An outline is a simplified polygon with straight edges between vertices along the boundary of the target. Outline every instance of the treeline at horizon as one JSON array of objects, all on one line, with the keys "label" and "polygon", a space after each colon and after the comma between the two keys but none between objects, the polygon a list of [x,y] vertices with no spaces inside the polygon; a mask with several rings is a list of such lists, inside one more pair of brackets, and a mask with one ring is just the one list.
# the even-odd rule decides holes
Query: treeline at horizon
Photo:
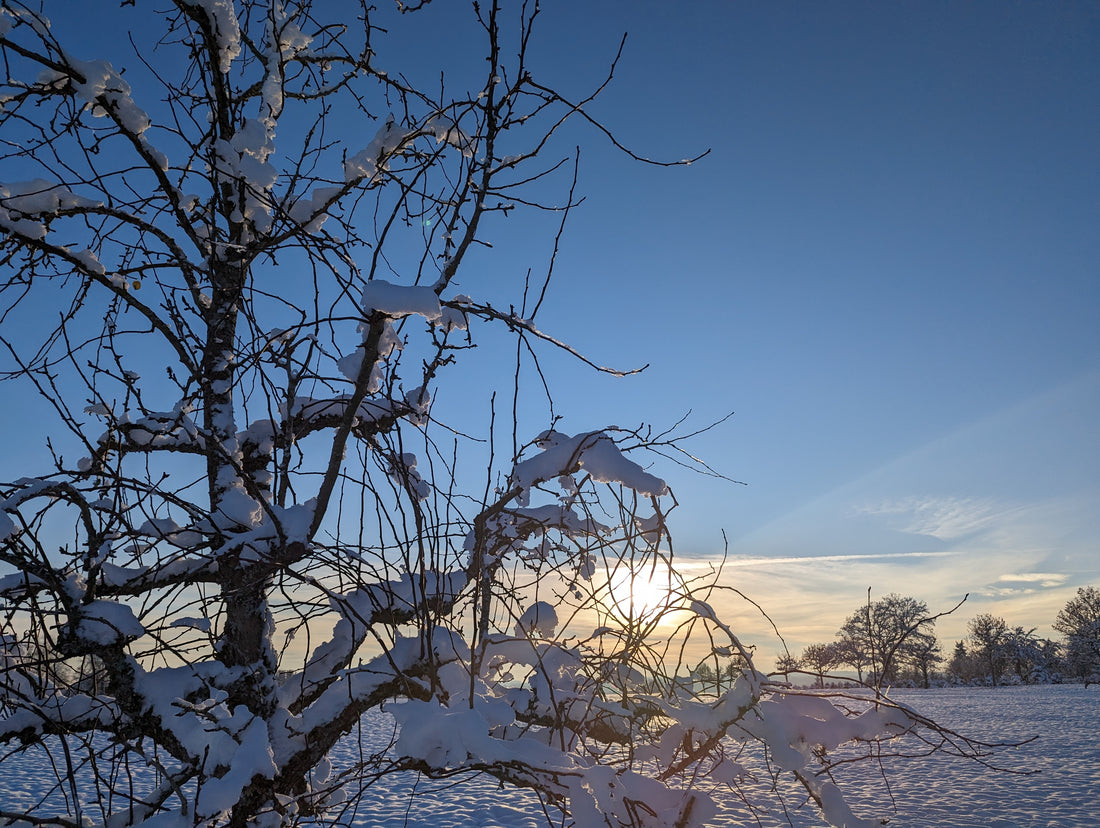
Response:
[{"label": "treeline at horizon", "polygon": [[[1058,639],[1039,637],[1036,632],[986,612],[969,619],[967,637],[954,643],[948,656],[935,633],[935,620],[958,609],[931,615],[925,602],[895,593],[865,603],[848,616],[832,641],[807,645],[798,656],[787,651],[777,656],[775,673],[796,684],[799,676],[810,679],[815,687],[851,685],[932,687],[953,686],[990,686],[1073,682],[1100,683],[1100,589],[1085,585],[1060,611],[1051,626],[1063,636]],[[719,692],[731,684],[740,670],[734,662],[723,664],[712,658],[700,663],[691,675],[696,683]]]}]

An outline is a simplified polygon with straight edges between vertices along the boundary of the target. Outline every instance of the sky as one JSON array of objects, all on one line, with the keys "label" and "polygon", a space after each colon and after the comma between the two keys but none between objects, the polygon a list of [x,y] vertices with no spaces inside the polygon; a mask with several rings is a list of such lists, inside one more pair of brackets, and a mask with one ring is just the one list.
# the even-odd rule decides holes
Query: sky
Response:
[{"label": "sky", "polygon": [[[588,200],[573,217],[555,271],[555,294],[540,323],[608,365],[651,365],[639,378],[570,380],[576,396],[559,400],[566,428],[645,421],[668,426],[688,412],[700,427],[735,411],[733,418],[690,444],[691,451],[743,486],[663,468],[680,501],[671,526],[685,573],[729,550],[721,583],[739,588],[767,610],[795,654],[808,643],[827,641],[864,600],[894,592],[917,597],[937,613],[970,596],[936,631],[947,643],[965,636],[968,619],[987,611],[1043,636],[1078,586],[1100,583],[1100,96],[1100,6],[1083,3],[639,3],[547,9],[542,34],[559,65],[591,77],[627,30],[626,51],[598,113],[640,155],[666,160],[711,152],[689,168],[651,169],[631,162],[596,140],[582,146],[581,188]],[[753,608],[731,603],[732,612],[765,661],[782,647]]]},{"label": "sky", "polygon": [[[572,129],[561,138],[582,148],[579,191],[586,201],[571,214],[540,326],[605,365],[648,368],[641,375],[615,380],[551,355],[545,362],[564,430],[575,432],[613,424],[670,426],[687,414],[686,431],[734,415],[687,446],[735,483],[657,463],[679,500],[671,523],[683,573],[701,572],[725,557],[721,583],[739,589],[765,608],[793,651],[830,638],[867,595],[910,594],[940,612],[970,594],[965,606],[936,626],[945,642],[963,637],[971,617],[988,611],[1042,635],[1079,586],[1100,581],[1100,146],[1100,7],[1093,3],[922,3],[546,2],[532,50],[533,65],[558,90],[579,97],[601,81],[625,31],[629,36],[612,84],[590,110],[635,153],[663,161],[709,154],[689,167],[657,168],[630,160],[594,129]],[[467,5],[430,7],[428,31],[394,32],[391,48],[429,78],[481,54],[466,48]],[[487,279],[506,280],[546,260],[554,237],[544,224],[517,217],[497,227]],[[722,599],[765,662],[782,648],[767,622],[745,602]],[[95,24],[76,15],[56,23],[63,30]],[[497,382],[490,359],[483,368],[486,389]]]}]

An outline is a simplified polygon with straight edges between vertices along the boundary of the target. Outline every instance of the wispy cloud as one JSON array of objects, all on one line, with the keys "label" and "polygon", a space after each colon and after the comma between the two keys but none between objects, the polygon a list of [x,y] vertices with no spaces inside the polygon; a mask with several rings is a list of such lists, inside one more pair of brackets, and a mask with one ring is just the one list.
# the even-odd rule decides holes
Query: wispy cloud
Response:
[{"label": "wispy cloud", "polygon": [[987,589],[987,594],[993,597],[1003,597],[1032,594],[1042,590],[1052,589],[1061,587],[1068,581],[1068,575],[1060,573],[1025,573],[1008,573],[1000,575]]},{"label": "wispy cloud", "polygon": [[1042,586],[1046,587],[1061,586],[1067,579],[1067,575],[1060,573],[1011,573],[1007,574],[1003,574],[997,578],[997,582],[1022,583],[1037,583]]},{"label": "wispy cloud", "polygon": [[898,517],[898,530],[908,533],[933,537],[946,542],[969,536],[988,528],[997,521],[1008,515],[1012,510],[1000,507],[990,498],[963,498],[936,496],[923,497],[911,497],[860,506],[856,509],[860,514]]},{"label": "wispy cloud", "polygon": [[905,558],[923,558],[946,557],[955,553],[943,551],[920,551],[916,552],[906,552],[871,554],[802,555],[796,556],[754,557],[733,558],[729,559],[725,562],[725,567],[737,567],[770,566],[788,564],[809,564],[831,562],[868,561],[875,561]]}]

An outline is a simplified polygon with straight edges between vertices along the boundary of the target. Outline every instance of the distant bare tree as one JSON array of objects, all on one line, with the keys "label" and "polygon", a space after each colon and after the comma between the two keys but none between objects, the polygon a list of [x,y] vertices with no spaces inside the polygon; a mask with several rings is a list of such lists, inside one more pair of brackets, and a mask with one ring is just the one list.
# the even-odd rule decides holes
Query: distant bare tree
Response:
[{"label": "distant bare tree", "polygon": [[783,653],[776,657],[776,673],[780,674],[784,677],[784,681],[790,681],[790,673],[800,671],[802,664],[798,658],[788,653]]},{"label": "distant bare tree", "polygon": [[824,681],[825,673],[840,664],[836,646],[832,643],[808,644],[804,649],[799,660],[800,666],[817,675],[816,686],[824,688]]},{"label": "distant bare tree", "polygon": [[907,655],[909,664],[916,681],[924,688],[929,688],[932,676],[937,665],[943,661],[942,648],[940,642],[933,636],[923,636],[915,640]]},{"label": "distant bare tree", "polygon": [[865,642],[862,635],[856,629],[841,629],[834,644],[834,648],[838,661],[838,666],[849,666],[856,670],[858,682],[863,683],[864,679],[864,670],[872,665],[869,651],[865,649]]},{"label": "distant bare tree", "polygon": [[896,681],[900,669],[905,663],[917,664],[937,649],[934,628],[936,619],[945,613],[930,615],[926,604],[912,597],[890,594],[875,601],[869,601],[847,619],[837,635],[842,644],[843,663],[852,664],[855,660],[871,668],[872,680],[879,686]]}]

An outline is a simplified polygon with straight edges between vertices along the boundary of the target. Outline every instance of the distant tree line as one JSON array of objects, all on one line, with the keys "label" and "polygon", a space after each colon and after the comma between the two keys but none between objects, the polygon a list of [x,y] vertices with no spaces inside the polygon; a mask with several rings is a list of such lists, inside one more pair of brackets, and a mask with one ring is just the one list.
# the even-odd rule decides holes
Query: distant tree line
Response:
[{"label": "distant tree line", "polygon": [[695,688],[700,692],[720,694],[732,688],[736,680],[741,676],[746,664],[740,657],[734,656],[723,664],[712,658],[715,663],[706,660],[700,663],[690,674]]},{"label": "distant tree line", "polygon": [[1078,588],[1076,596],[1065,604],[1052,626],[1062,637],[1061,641],[1038,637],[1033,629],[1010,625],[1002,618],[985,612],[969,620],[967,638],[956,642],[948,659],[935,635],[935,621],[947,613],[930,614],[925,602],[893,593],[875,601],[869,600],[847,618],[832,642],[808,644],[798,658],[786,652],[777,658],[777,672],[789,676],[792,672],[812,676],[815,686],[824,687],[827,681],[843,680],[830,672],[843,669],[855,670],[859,682],[877,686],[906,684],[915,686],[1028,684],[1079,681],[1100,683],[1100,590],[1092,586]]}]

